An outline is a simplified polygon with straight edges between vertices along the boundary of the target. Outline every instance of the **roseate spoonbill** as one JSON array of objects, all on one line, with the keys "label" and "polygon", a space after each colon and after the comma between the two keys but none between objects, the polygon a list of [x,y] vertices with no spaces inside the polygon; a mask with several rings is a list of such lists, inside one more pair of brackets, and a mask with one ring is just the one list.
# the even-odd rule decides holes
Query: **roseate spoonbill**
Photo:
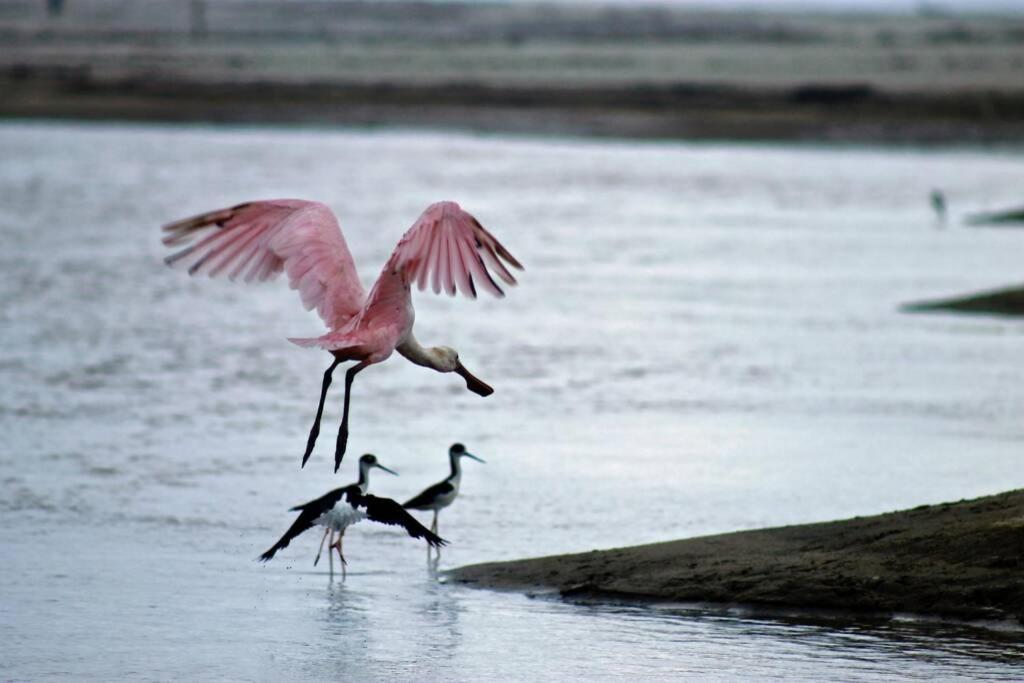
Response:
[{"label": "roseate spoonbill", "polygon": [[405,509],[426,510],[433,510],[434,514],[430,530],[434,533],[438,533],[438,514],[440,510],[450,505],[458,495],[461,477],[460,458],[467,457],[485,464],[484,460],[468,452],[463,444],[455,443],[449,448],[450,473],[447,478],[429,487],[403,504]]},{"label": "roseate spoonbill", "polygon": [[314,563],[316,567],[329,534],[333,540],[327,545],[330,563],[330,571],[333,576],[333,559],[332,550],[336,550],[341,563],[343,579],[345,579],[347,563],[343,555],[342,543],[345,530],[350,526],[366,518],[384,524],[402,526],[412,538],[424,538],[429,546],[437,547],[446,543],[443,539],[427,529],[408,513],[394,500],[367,494],[369,471],[375,467],[396,475],[397,473],[381,465],[373,454],[364,454],[359,461],[359,479],[355,484],[333,490],[317,499],[290,509],[300,513],[293,524],[275,544],[257,559],[266,562],[273,558],[278,551],[288,546],[291,540],[314,526],[324,526],[325,530]]},{"label": "roseate spoonbill", "polygon": [[291,288],[297,289],[307,310],[315,308],[330,331],[321,337],[289,339],[299,346],[324,348],[335,358],[324,374],[318,408],[302,460],[303,467],[309,458],[319,432],[326,394],[335,368],[344,361],[358,361],[346,371],[343,415],[335,450],[335,472],[339,466],[347,445],[350,391],[355,375],[370,365],[386,360],[396,350],[413,363],[444,373],[455,372],[463,377],[469,390],[488,397],[494,389],[471,374],[461,363],[457,352],[448,346],[422,347],[413,334],[414,313],[410,288],[414,281],[422,291],[430,281],[435,294],[443,289],[452,296],[457,290],[475,299],[477,285],[498,297],[505,295],[490,273],[512,286],[517,282],[504,264],[522,270],[523,266],[476,219],[451,200],[430,205],[401,238],[369,294],[365,294],[335,215],[323,204],[310,201],[287,199],[246,203],[165,225],[164,244],[171,246],[194,243],[164,259],[169,265],[187,267],[189,274],[225,275],[230,279],[265,281],[286,270]]}]

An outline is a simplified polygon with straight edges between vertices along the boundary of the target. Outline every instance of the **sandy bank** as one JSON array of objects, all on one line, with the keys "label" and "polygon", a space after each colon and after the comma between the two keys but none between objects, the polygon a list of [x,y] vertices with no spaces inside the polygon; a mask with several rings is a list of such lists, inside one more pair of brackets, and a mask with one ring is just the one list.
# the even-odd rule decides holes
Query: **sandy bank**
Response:
[{"label": "sandy bank", "polygon": [[618,549],[462,567],[448,572],[449,579],[477,587],[531,591],[557,590],[566,595],[577,593],[611,597],[696,602],[742,603],[763,606],[920,613],[971,619],[988,618],[1024,620],[1024,489],[993,496],[841,521],[740,532]]},{"label": "sandy bank", "polygon": [[968,216],[965,221],[968,225],[979,226],[1014,227],[1024,227],[1024,208],[1018,208],[1002,211],[988,212],[973,214]]}]

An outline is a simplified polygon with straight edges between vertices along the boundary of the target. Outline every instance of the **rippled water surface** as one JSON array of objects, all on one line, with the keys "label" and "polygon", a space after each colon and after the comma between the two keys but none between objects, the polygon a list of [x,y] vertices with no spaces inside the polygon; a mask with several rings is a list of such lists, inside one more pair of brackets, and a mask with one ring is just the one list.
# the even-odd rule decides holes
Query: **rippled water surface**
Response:
[{"label": "rippled water surface", "polygon": [[[440,567],[866,514],[1024,487],[1024,324],[992,318],[900,314],[900,302],[1018,283],[1024,278],[1024,232],[936,227],[925,200],[932,186],[946,190],[954,219],[967,210],[1020,204],[1024,154],[1011,150],[902,151],[774,146],[636,144],[386,132],[3,123],[0,127],[0,429],[0,678],[364,680],[799,679],[1018,679],[1024,652],[1021,634],[916,622],[766,617],[736,611],[569,603],[448,586],[428,572],[423,548],[390,528],[359,524],[345,537],[351,572],[344,586],[311,565],[317,537],[302,537],[267,566],[253,561],[291,522],[287,508],[354,478],[355,455],[371,450],[402,476],[375,476],[374,492],[402,499],[445,475],[447,445],[461,440],[489,463],[467,463],[461,499],[441,516],[441,531],[451,542]],[[330,440],[340,414],[340,394],[331,395],[324,438],[306,469],[298,467],[327,355],[291,346],[283,337],[319,334],[320,323],[281,282],[256,287],[184,276],[163,266],[157,226],[167,220],[253,198],[278,196],[321,198],[336,211],[367,282],[426,203],[451,197],[475,213],[528,267],[506,300],[467,301],[417,294],[419,340],[457,347],[465,364],[498,389],[488,400],[465,392],[459,381],[393,359],[358,376],[354,390],[350,453],[338,478],[331,474]]]}]

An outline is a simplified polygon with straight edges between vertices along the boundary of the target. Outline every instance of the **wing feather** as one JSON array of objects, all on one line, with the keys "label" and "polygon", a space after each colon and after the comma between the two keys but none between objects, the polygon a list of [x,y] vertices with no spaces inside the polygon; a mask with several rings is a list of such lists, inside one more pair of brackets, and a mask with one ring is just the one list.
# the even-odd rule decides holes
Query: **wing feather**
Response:
[{"label": "wing feather", "polygon": [[214,278],[226,272],[230,280],[240,277],[247,282],[267,280],[284,271],[288,275],[290,287],[298,290],[306,309],[315,308],[328,327],[335,329],[340,327],[361,309],[366,296],[357,274],[354,263],[335,216],[324,204],[303,200],[286,199],[252,202],[203,214],[164,226],[164,243],[169,246],[188,245],[165,259],[169,265],[186,267],[191,275],[204,273]]},{"label": "wing feather", "polygon": [[[221,256],[217,264],[212,267],[209,272],[210,277],[218,277],[224,269],[233,263],[241,260],[248,261],[256,251],[255,244],[259,236],[259,232],[255,225],[245,229],[244,234],[240,235],[236,242],[235,248],[229,251],[225,250]],[[235,279],[229,275],[229,279]]]},{"label": "wing feather", "polygon": [[423,538],[431,547],[439,547],[447,544],[447,542],[426,528],[406,511],[402,506],[392,499],[361,494],[357,488],[351,488],[346,491],[346,501],[355,508],[362,508],[366,510],[367,517],[372,521],[389,525],[403,527],[412,538]]},{"label": "wing feather", "polygon": [[477,295],[475,287],[473,282],[470,263],[477,258],[475,254],[470,253],[469,249],[463,241],[454,240],[453,244],[457,255],[458,267],[455,271],[456,280],[460,291],[463,295],[475,299]]},{"label": "wing feather", "polygon": [[507,284],[514,285],[516,281],[512,274],[508,270],[494,252],[486,249],[480,249],[479,251],[486,266],[495,271],[500,278]]},{"label": "wing feather", "polygon": [[460,242],[460,247],[463,252],[465,260],[468,265],[471,284],[478,284],[493,295],[497,297],[503,296],[503,292],[494,281],[489,272],[479,253],[464,242]]},{"label": "wing feather", "polygon": [[450,296],[456,294],[452,272],[455,266],[452,262],[451,255],[451,243],[452,235],[447,232],[442,232],[439,237],[441,256],[440,270],[442,279],[443,290]]},{"label": "wing feather", "polygon": [[245,279],[246,282],[267,280],[272,275],[276,275],[280,270],[275,271],[274,265],[277,259],[271,251],[267,250],[260,253],[258,260]]},{"label": "wing feather", "polygon": [[430,241],[431,257],[429,261],[429,265],[432,273],[432,287],[435,294],[439,294],[441,290],[442,258],[443,249],[442,251],[441,239],[435,238]]},{"label": "wing feather", "polygon": [[445,201],[429,205],[398,243],[369,297],[366,307],[371,307],[378,299],[385,300],[396,293],[392,289],[401,285],[407,289],[414,283],[421,290],[431,287],[435,293],[445,292],[454,296],[457,291],[472,298],[476,296],[477,285],[499,298],[505,295],[492,274],[509,285],[516,285],[516,280],[508,268],[524,269],[519,261],[471,215],[454,202]]},{"label": "wing feather", "polygon": [[403,507],[409,509],[427,509],[435,502],[437,498],[454,490],[453,486],[448,479],[430,486],[403,504]]}]

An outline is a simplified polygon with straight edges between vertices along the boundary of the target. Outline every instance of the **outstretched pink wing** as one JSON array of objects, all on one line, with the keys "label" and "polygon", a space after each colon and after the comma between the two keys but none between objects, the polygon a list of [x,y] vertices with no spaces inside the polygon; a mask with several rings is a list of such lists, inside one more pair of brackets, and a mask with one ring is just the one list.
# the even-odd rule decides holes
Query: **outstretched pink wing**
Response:
[{"label": "outstretched pink wing", "polygon": [[477,285],[497,296],[504,296],[503,291],[491,276],[491,272],[510,286],[517,283],[507,266],[522,270],[523,266],[470,214],[466,212],[455,202],[445,201],[430,205],[401,239],[385,267],[382,279],[389,274],[400,274],[406,287],[415,282],[421,291],[430,282],[434,292],[438,293],[443,289],[450,295],[454,295],[457,290],[475,299]]},{"label": "outstretched pink wing", "polygon": [[164,245],[192,244],[164,259],[169,265],[187,267],[189,274],[205,273],[212,277],[226,275],[231,281],[241,276],[246,282],[268,280],[286,270],[291,288],[299,290],[302,302],[307,310],[314,308],[331,330],[340,327],[360,310],[365,299],[365,293],[336,218],[329,208],[319,202],[286,199],[252,202],[200,215],[164,226]]}]

